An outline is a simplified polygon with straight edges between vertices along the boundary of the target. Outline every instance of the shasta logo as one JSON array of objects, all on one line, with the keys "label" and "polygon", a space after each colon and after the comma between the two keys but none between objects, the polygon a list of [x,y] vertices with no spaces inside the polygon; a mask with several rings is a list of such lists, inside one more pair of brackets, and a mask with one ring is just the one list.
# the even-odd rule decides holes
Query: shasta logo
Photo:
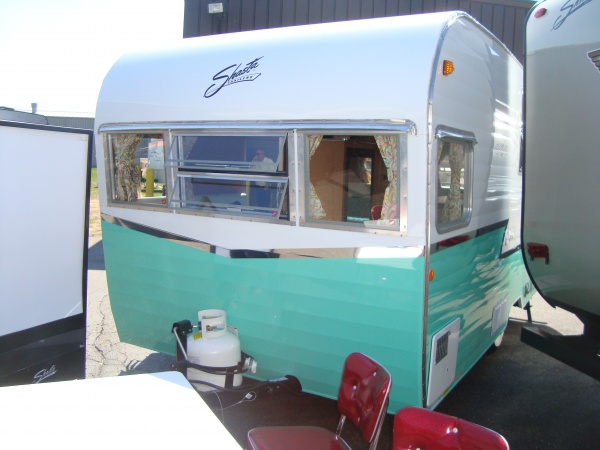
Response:
[{"label": "shasta logo", "polygon": [[552,28],[554,30],[560,28],[570,15],[576,12],[593,0],[567,0],[560,9],[562,14],[557,18]]},{"label": "shasta logo", "polygon": [[234,64],[223,69],[214,75],[212,79],[215,82],[205,91],[204,96],[205,98],[209,98],[215,95],[224,87],[240,82],[253,81],[261,75],[257,70],[259,66],[259,61],[264,57],[259,57],[250,62],[246,63]]},{"label": "shasta logo", "polygon": [[37,373],[34,375],[33,380],[34,378],[33,384],[36,384],[54,375],[58,372],[55,365],[53,365],[49,368],[46,368],[41,370]]}]

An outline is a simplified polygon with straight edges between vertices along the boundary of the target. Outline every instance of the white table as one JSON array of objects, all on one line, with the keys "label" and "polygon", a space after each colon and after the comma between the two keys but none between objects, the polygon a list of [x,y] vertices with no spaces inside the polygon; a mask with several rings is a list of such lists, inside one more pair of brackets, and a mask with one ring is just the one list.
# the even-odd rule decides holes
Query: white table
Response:
[{"label": "white table", "polygon": [[242,449],[180,372],[163,372],[158,373],[6,387],[0,388],[0,448],[77,449],[177,449],[190,448],[223,450]]}]

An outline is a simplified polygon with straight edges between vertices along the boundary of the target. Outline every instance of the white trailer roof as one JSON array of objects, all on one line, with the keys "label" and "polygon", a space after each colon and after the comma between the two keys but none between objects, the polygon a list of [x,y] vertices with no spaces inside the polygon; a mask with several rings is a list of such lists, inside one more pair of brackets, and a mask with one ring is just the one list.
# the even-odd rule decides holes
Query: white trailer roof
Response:
[{"label": "white trailer roof", "polygon": [[[473,19],[461,12],[439,13],[321,24],[264,30],[187,39],[178,44],[123,56],[106,75],[99,97],[95,124],[196,121],[295,120],[355,120],[408,119],[425,128],[432,70],[444,30],[455,23],[467,28],[480,27]],[[233,82],[218,89],[236,69],[239,73]]]}]

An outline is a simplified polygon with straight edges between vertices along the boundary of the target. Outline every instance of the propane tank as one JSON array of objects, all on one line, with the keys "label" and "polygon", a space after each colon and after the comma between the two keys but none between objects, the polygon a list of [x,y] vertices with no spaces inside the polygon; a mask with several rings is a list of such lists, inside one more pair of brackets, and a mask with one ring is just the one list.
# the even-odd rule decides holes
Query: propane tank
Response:
[{"label": "propane tank", "polygon": [[[241,348],[238,336],[228,329],[226,319],[226,312],[222,310],[212,309],[198,311],[198,332],[187,336],[187,355],[190,362],[204,367],[221,369],[226,368],[234,369],[241,360]],[[196,368],[187,368],[187,379],[193,383],[194,380],[205,382],[216,386],[225,387],[226,383],[226,375],[213,374]],[[233,374],[233,387],[240,386],[242,382],[242,374]],[[201,383],[194,383],[197,389],[201,391],[209,391],[215,388]]]}]

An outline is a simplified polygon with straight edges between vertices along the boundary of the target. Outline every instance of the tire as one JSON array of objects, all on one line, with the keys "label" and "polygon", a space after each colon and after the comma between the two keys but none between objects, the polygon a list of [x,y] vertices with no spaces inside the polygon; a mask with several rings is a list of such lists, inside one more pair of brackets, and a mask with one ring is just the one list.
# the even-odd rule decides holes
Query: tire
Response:
[{"label": "tire", "polygon": [[504,334],[504,330],[494,341],[487,351],[488,354],[495,352],[501,345],[503,340]]}]

